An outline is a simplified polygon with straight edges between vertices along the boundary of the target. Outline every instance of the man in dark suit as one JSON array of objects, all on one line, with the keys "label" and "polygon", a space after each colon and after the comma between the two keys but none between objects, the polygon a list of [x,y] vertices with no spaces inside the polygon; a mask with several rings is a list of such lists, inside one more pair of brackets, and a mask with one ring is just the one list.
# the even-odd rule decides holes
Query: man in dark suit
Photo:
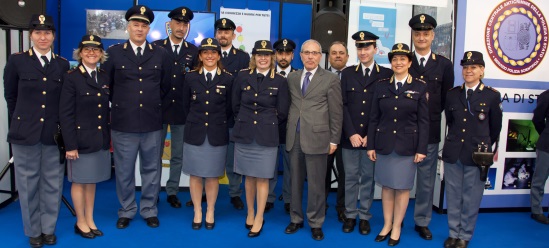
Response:
[{"label": "man in dark suit", "polygon": [[[171,33],[168,38],[153,42],[153,44],[164,47],[169,55],[169,60],[172,65],[171,87],[163,99],[162,106],[162,118],[163,122],[162,139],[162,144],[164,145],[169,124],[171,136],[171,146],[170,169],[169,177],[166,183],[167,201],[173,208],[181,208],[181,203],[177,196],[181,174],[183,150],[183,133],[186,117],[183,113],[183,108],[182,93],[184,79],[186,72],[192,70],[197,63],[198,48],[195,45],[184,40],[189,28],[189,22],[193,19],[194,15],[192,11],[186,7],[179,7],[173,10],[167,15],[171,19],[169,23]],[[161,160],[163,152],[161,152]]]},{"label": "man in dark suit", "polygon": [[111,101],[112,107],[111,114],[112,144],[113,142],[117,194],[121,207],[118,212],[117,229],[126,228],[137,212],[137,205],[135,199],[135,164],[138,152],[140,156],[139,164],[142,184],[140,206],[140,214],[146,221],[149,227],[159,227],[157,203],[160,186],[161,166],[160,162],[162,125],[162,96],[170,89],[171,63],[165,48],[154,46],[146,41],[146,36],[150,29],[149,24],[154,20],[154,15],[151,9],[142,5],[136,5],[128,10],[125,17],[128,22],[127,30],[130,38],[124,43],[112,46],[107,51],[109,58],[101,68],[105,70],[110,77]]},{"label": "man in dark suit", "polygon": [[302,207],[302,201],[304,181],[306,175],[308,180],[307,218],[312,232],[313,239],[321,240],[325,237],[322,228],[325,218],[325,178],[327,166],[327,155],[335,152],[341,137],[342,113],[342,98],[340,81],[336,75],[318,67],[322,54],[321,45],[315,40],[309,40],[304,42],[301,48],[301,58],[305,68],[288,74],[288,80],[291,102],[287,127],[287,150],[290,154],[290,161],[292,198],[290,208],[291,223],[285,228],[285,233],[290,234],[297,232],[303,225],[304,219]]},{"label": "man in dark suit", "polygon": [[[215,30],[215,38],[218,40],[221,47],[221,53],[222,57],[221,61],[226,71],[232,74],[235,79],[239,71],[249,67],[250,57],[248,53],[234,47],[232,43],[236,36],[234,32],[236,25],[229,19],[223,18],[216,21],[214,26]],[[226,165],[226,173],[229,183],[229,189],[230,201],[233,205],[235,209],[241,210],[244,208],[244,204],[241,198],[242,190],[240,186],[242,179],[241,175],[235,174],[234,171],[234,142],[230,142],[228,146]],[[234,126],[234,118],[229,118],[229,132],[232,133],[232,129]]]},{"label": "man in dark suit", "polygon": [[[285,118],[279,125],[279,139],[278,156],[277,161],[280,161],[280,156],[282,156],[283,170],[283,177],[282,196],[286,213],[289,213],[290,209],[290,199],[291,195],[290,182],[289,156],[286,150],[286,127],[287,121]],[[295,42],[287,38],[283,38],[276,41],[273,46],[275,51],[276,71],[278,73],[286,78],[290,72],[298,70],[290,65],[294,57],[294,50],[296,46]],[[274,192],[278,179],[278,166],[277,166],[274,173],[275,173],[273,178],[269,180],[269,193],[265,209],[265,213],[274,207],[274,203],[276,199],[276,193]]]},{"label": "man in dark suit", "polygon": [[[352,37],[355,41],[355,45],[357,49],[357,57],[360,62],[357,66],[349,67],[344,70],[341,77],[343,98],[343,133],[341,142],[345,176],[345,219],[342,230],[347,233],[352,232],[356,224],[356,218],[359,217],[359,232],[364,235],[369,234],[371,229],[369,222],[372,216],[370,210],[374,194],[374,162],[368,158],[366,148],[368,139],[367,134],[371,107],[377,81],[392,77],[392,71],[387,68],[380,66],[375,62],[374,57],[378,50],[376,42],[380,37],[367,31],[358,31]],[[360,202],[357,209],[357,198]]]},{"label": "man in dark suit", "polygon": [[52,245],[56,243],[55,230],[59,212],[65,166],[60,163],[60,154],[53,138],[58,129],[59,117],[59,104],[63,75],[69,68],[69,61],[53,53],[52,46],[55,36],[55,27],[51,16],[43,15],[33,15],[30,21],[29,32],[30,39],[34,45],[27,52],[12,54],[9,58],[4,69],[4,94],[8,109],[8,115],[11,120],[7,140],[11,144],[15,166],[15,181],[18,191],[25,236],[29,237],[29,243],[31,247],[42,247],[43,244]]},{"label": "man in dark suit", "polygon": [[549,90],[547,90],[538,96],[537,101],[537,105],[533,113],[533,117],[532,121],[540,137],[537,143],[537,152],[536,167],[532,178],[530,198],[531,198],[531,218],[543,224],[549,224],[549,219],[543,214],[543,210],[541,204],[543,198],[545,185],[546,181],[549,176],[549,129],[545,127],[548,119],[549,121]]},{"label": "man in dark suit", "polygon": [[428,227],[431,220],[432,213],[434,185],[436,176],[439,146],[441,133],[441,114],[444,109],[446,96],[447,91],[452,88],[454,81],[454,74],[452,62],[450,60],[431,51],[431,45],[435,35],[434,30],[437,25],[436,19],[426,14],[418,14],[410,19],[409,25],[412,29],[412,38],[415,50],[412,60],[412,65],[408,72],[415,78],[419,78],[427,82],[427,91],[429,95],[429,100],[430,126],[428,151],[425,159],[417,168],[416,193],[414,215],[415,229],[419,234],[421,238],[428,240],[432,240],[432,234]]}]

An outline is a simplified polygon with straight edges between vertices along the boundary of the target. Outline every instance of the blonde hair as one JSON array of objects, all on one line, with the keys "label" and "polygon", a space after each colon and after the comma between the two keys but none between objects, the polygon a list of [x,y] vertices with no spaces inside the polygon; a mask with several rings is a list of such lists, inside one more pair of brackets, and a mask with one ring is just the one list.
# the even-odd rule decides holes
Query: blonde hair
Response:
[{"label": "blonde hair", "polygon": [[[252,71],[256,69],[257,67],[255,60],[257,54],[252,54],[252,56],[249,63],[249,67]],[[271,57],[270,69],[274,69],[275,67],[275,56],[273,54],[269,54]]]}]

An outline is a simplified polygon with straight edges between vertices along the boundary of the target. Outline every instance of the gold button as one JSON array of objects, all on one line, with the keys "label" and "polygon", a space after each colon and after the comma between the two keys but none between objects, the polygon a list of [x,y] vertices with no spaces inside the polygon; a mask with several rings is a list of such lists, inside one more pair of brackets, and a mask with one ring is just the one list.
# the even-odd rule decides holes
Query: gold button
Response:
[{"label": "gold button", "polygon": [[366,104],[365,100],[364,102],[363,100],[363,104]]},{"label": "gold button", "polygon": [[40,122],[44,122],[44,118],[40,118]]},{"label": "gold button", "polygon": [[394,110],[397,110],[399,108],[395,107],[394,106]]},{"label": "gold button", "polygon": [[464,139],[461,139],[462,144],[464,141]]},{"label": "gold button", "polygon": [[77,125],[77,129],[80,129],[82,127],[78,126]]},{"label": "gold button", "polygon": [[465,107],[464,111],[466,112],[467,110]]},{"label": "gold button", "polygon": [[142,78],[140,78],[139,81],[142,82]]},{"label": "gold button", "polygon": [[398,96],[395,96],[395,99],[398,99]]},{"label": "gold button", "polygon": [[86,95],[89,95],[89,92],[87,92]]},{"label": "gold button", "polygon": [[364,89],[365,94],[367,91],[367,89]]},{"label": "gold button", "polygon": [[101,130],[103,128],[100,126],[98,126],[98,130]]},{"label": "gold button", "polygon": [[143,94],[143,91],[139,91],[140,94]]},{"label": "gold button", "polygon": [[[122,66],[123,70],[125,67],[126,66]],[[141,69],[141,68],[140,67],[140,69]]]},{"label": "gold button", "polygon": [[257,121],[254,121],[254,124],[257,124]]},{"label": "gold button", "polygon": [[172,100],[172,103],[176,102],[174,101],[176,100]]},{"label": "gold button", "polygon": [[101,93],[97,93],[97,96],[100,97],[101,95]]},{"label": "gold button", "polygon": [[172,90],[176,90],[175,86],[174,88],[173,86]]},{"label": "gold button", "polygon": [[208,91],[207,89],[206,94],[209,94],[209,90]]},{"label": "gold button", "polygon": [[100,104],[98,104],[98,108],[101,108],[103,106]]},{"label": "gold button", "polygon": [[352,91],[354,91],[354,88],[352,88]]},{"label": "gold button", "polygon": [[396,130],[394,130],[393,133],[396,134]]},{"label": "gold button", "polygon": [[360,124],[360,127],[363,127],[363,124]]},{"label": "gold button", "polygon": [[395,117],[394,122],[397,122],[397,119]]},{"label": "gold button", "polygon": [[364,112],[361,112],[361,115],[364,115]]},{"label": "gold button", "polygon": [[257,103],[254,103],[254,106],[257,106]]},{"label": "gold button", "polygon": [[205,104],[209,104],[209,101],[206,101]]},{"label": "gold button", "polygon": [[178,76],[174,75],[172,76],[175,78]]},{"label": "gold button", "polygon": [[468,120],[465,118],[462,120],[465,122]]},{"label": "gold button", "polygon": [[43,81],[47,81],[47,78],[45,77],[44,76]]},{"label": "gold button", "polygon": [[205,112],[205,115],[209,115],[209,113],[207,112]]},{"label": "gold button", "polygon": [[100,115],[98,115],[98,119],[101,119],[103,117]]},{"label": "gold button", "polygon": [[41,105],[41,109],[42,107],[44,110],[45,106],[46,105]]},{"label": "gold button", "polygon": [[256,93],[253,95],[256,97],[259,95]]},{"label": "gold button", "polygon": [[256,111],[253,112],[257,115],[259,113]]},{"label": "gold button", "polygon": [[174,62],[175,65],[177,65],[177,62]]},{"label": "gold button", "polygon": [[420,76],[421,79],[423,79],[423,76]]},{"label": "gold button", "polygon": [[43,91],[42,94],[45,95],[46,95],[46,91]]},{"label": "gold button", "polygon": [[144,105],[141,104],[138,106],[142,107]]},{"label": "gold button", "polygon": [[467,130],[463,129],[462,128],[462,132],[465,132]]},{"label": "gold button", "polygon": [[[139,67],[139,70],[142,70],[142,67]],[[124,67],[123,66],[123,68],[124,68]]]},{"label": "gold button", "polygon": [[205,123],[205,126],[208,126],[208,123]]}]

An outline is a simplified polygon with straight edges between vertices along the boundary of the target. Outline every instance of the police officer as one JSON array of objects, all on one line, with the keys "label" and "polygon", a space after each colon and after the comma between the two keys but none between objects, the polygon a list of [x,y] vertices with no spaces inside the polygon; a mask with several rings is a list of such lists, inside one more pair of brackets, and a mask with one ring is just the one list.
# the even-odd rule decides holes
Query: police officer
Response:
[{"label": "police officer", "polygon": [[29,242],[31,247],[40,247],[44,244],[52,245],[56,243],[55,229],[59,211],[65,166],[60,162],[58,149],[53,138],[58,129],[59,119],[59,98],[61,90],[63,74],[69,70],[69,61],[53,53],[51,48],[55,37],[55,27],[51,16],[43,15],[33,15],[29,23],[30,39],[35,45],[26,52],[13,54],[9,57],[4,70],[4,92],[9,116],[11,120],[7,140],[12,146],[14,161],[16,168],[15,172],[16,178],[15,182],[18,189],[25,235],[30,238]]},{"label": "police officer", "polygon": [[412,30],[412,38],[415,50],[412,61],[412,65],[410,69],[410,74],[415,78],[419,78],[427,82],[427,90],[429,94],[430,126],[428,151],[426,160],[418,165],[415,207],[414,211],[415,229],[421,238],[428,240],[432,240],[432,234],[428,227],[432,214],[432,208],[434,184],[436,176],[438,152],[439,148],[441,129],[441,114],[444,107],[446,95],[447,91],[453,86],[454,80],[454,74],[452,62],[446,58],[431,51],[431,45],[435,35],[434,30],[437,25],[436,19],[426,14],[418,14],[410,19],[409,24]]},{"label": "police officer", "polygon": [[484,190],[485,181],[480,180],[480,171],[472,158],[473,152],[478,150],[478,146],[487,147],[488,151],[492,151],[492,147],[498,140],[502,125],[501,95],[498,91],[482,82],[484,75],[484,63],[482,53],[475,51],[469,51],[465,53],[461,62],[464,84],[452,88],[447,94],[445,112],[448,128],[448,133],[445,140],[442,157],[444,162],[446,199],[448,208],[448,214],[449,236],[444,243],[444,247],[467,247],[475,228],[479,209]]},{"label": "police officer", "polygon": [[[236,77],[239,71],[249,67],[250,58],[248,53],[234,47],[232,43],[236,36],[234,32],[236,26],[232,20],[225,18],[223,18],[216,21],[214,26],[215,30],[215,38],[218,40],[221,47],[221,54],[222,58],[221,61],[224,68],[235,77]],[[231,199],[230,201],[237,210],[241,210],[245,207],[240,196],[242,192],[240,185],[242,179],[241,175],[234,174],[234,143],[230,142],[228,146],[226,165],[226,174],[229,181],[229,194]],[[234,124],[234,118],[229,118],[229,131],[231,134]]]},{"label": "police officer", "polygon": [[[373,94],[378,81],[391,77],[392,73],[390,69],[380,66],[375,62],[374,57],[378,50],[376,43],[379,37],[367,31],[357,31],[352,37],[355,41],[355,45],[357,49],[357,56],[360,62],[358,65],[347,68],[343,70],[341,79],[343,100],[343,137],[341,142],[345,177],[345,219],[342,230],[347,233],[352,232],[356,224],[356,218],[359,217],[359,232],[364,235],[369,234],[370,230],[369,220],[372,216],[370,212],[374,191],[374,162],[368,159],[366,150],[368,125]],[[360,200],[360,205],[357,209],[357,199]]]},{"label": "police officer", "polygon": [[[279,123],[279,138],[278,157],[276,161],[280,161],[282,158],[283,168],[283,177],[282,196],[286,213],[289,213],[290,207],[291,192],[289,170],[290,172],[289,163],[289,155],[285,148],[286,134],[286,126],[287,120],[285,119]],[[275,58],[276,64],[275,71],[286,78],[289,73],[298,70],[290,65],[294,57],[294,50],[296,46],[295,42],[287,38],[283,38],[276,41],[273,45],[275,52]],[[264,212],[267,212],[274,207],[274,203],[276,199],[276,193],[274,192],[278,179],[278,165],[275,169],[273,178],[269,180],[269,194]]]},{"label": "police officer", "polygon": [[73,58],[81,63],[77,67],[65,74],[60,100],[60,125],[62,130],[68,163],[68,179],[71,183],[71,194],[76,214],[77,220],[74,228],[76,233],[85,238],[93,238],[104,235],[97,227],[93,219],[94,202],[96,189],[96,183],[110,179],[111,173],[110,136],[109,80],[104,70],[97,68],[97,62],[105,62],[106,58],[100,37],[93,35],[84,35],[78,47],[73,54]]},{"label": "police officer", "polygon": [[537,132],[540,136],[537,143],[537,152],[536,167],[532,178],[530,198],[531,198],[531,218],[543,224],[549,224],[549,219],[543,214],[543,210],[541,204],[543,198],[545,185],[546,181],[549,176],[549,128],[546,128],[546,121],[549,120],[549,90],[547,90],[537,97],[537,105],[534,111],[532,120]]},{"label": "police officer", "polygon": [[142,190],[140,205],[140,214],[146,221],[149,227],[159,227],[157,201],[160,185],[161,167],[160,163],[162,124],[162,112],[161,108],[162,96],[169,90],[171,73],[171,61],[165,49],[158,46],[154,46],[146,41],[146,36],[150,29],[149,25],[154,19],[154,14],[151,9],[143,5],[137,5],[127,10],[125,17],[128,22],[127,29],[130,39],[124,43],[112,46],[107,51],[109,58],[102,67],[109,74],[112,104],[111,117],[112,139],[114,154],[117,194],[121,207],[118,212],[117,229],[126,228],[137,212],[137,205],[135,199],[135,162],[138,152],[140,156],[140,163]]},{"label": "police officer", "polygon": [[171,87],[167,94],[163,99],[162,106],[162,117],[163,123],[162,144],[164,145],[168,127],[169,124],[171,136],[171,146],[170,169],[169,177],[166,183],[167,201],[173,208],[181,208],[181,203],[177,196],[181,174],[183,145],[183,131],[186,118],[186,115],[182,114],[183,110],[182,93],[185,73],[191,70],[196,66],[198,50],[194,44],[184,41],[189,29],[189,22],[193,19],[194,15],[192,11],[186,7],[179,7],[172,10],[167,16],[171,19],[169,23],[171,32],[168,38],[153,42],[154,45],[163,46],[168,53],[172,67]]}]

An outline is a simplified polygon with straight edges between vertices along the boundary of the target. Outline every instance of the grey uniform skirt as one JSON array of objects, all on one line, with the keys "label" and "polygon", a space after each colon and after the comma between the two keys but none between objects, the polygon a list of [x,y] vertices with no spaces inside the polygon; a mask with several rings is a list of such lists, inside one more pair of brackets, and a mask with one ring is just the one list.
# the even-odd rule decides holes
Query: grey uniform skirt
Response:
[{"label": "grey uniform skirt", "polygon": [[414,162],[414,156],[401,156],[393,152],[388,155],[377,154],[377,159],[375,163],[375,182],[380,185],[386,187],[394,189],[412,189],[414,185],[414,182],[417,165]]},{"label": "grey uniform skirt", "polygon": [[96,183],[108,180],[111,176],[111,158],[109,150],[102,150],[92,153],[84,154],[78,153],[79,158],[75,160],[67,160],[67,171],[68,179],[70,182],[86,184]]},{"label": "grey uniform skirt", "polygon": [[219,177],[224,175],[225,163],[226,161],[227,145],[219,146],[213,146],[209,144],[208,137],[206,136],[204,143],[198,146],[184,143],[183,148],[183,160],[182,173],[193,176],[202,177]]},{"label": "grey uniform skirt", "polygon": [[276,164],[278,147],[270,147],[258,145],[255,141],[250,144],[235,143],[234,153],[234,172],[238,174],[260,178],[273,178]]}]

